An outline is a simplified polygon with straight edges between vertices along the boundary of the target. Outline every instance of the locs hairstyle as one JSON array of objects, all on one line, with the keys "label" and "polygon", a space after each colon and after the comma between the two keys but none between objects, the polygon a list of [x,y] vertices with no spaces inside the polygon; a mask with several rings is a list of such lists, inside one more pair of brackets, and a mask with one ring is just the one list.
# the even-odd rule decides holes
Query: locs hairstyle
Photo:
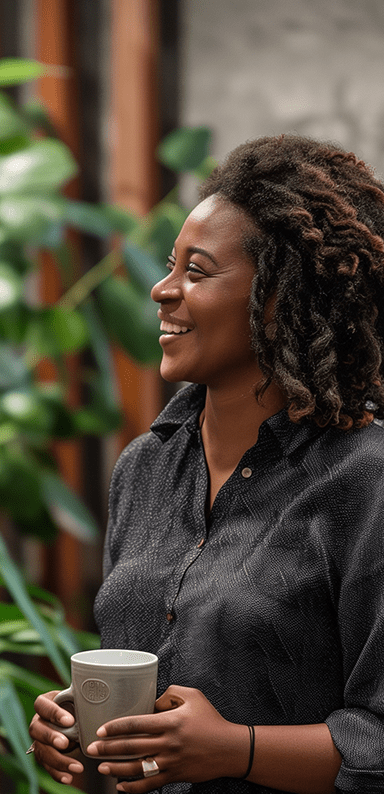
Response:
[{"label": "locs hairstyle", "polygon": [[[373,413],[384,419],[383,359],[384,309],[384,186],[376,180],[371,169],[354,155],[343,151],[335,145],[291,135],[263,138],[241,145],[230,154],[222,166],[216,168],[201,188],[201,199],[216,194],[242,208],[253,221],[255,232],[244,239],[244,248],[255,260],[255,274],[250,301],[250,320],[253,345],[265,378],[257,393],[261,396],[273,378],[288,394],[288,410],[291,420],[299,421],[306,417],[323,426],[332,424],[343,430],[365,426],[373,419]],[[272,308],[273,321],[267,324],[265,318]]]}]

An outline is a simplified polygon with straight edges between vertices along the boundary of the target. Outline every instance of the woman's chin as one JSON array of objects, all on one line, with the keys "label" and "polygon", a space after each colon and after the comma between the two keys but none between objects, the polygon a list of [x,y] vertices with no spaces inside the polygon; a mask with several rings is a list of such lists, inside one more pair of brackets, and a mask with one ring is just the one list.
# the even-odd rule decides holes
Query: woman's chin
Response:
[{"label": "woman's chin", "polygon": [[184,377],[184,372],[177,371],[171,367],[160,365],[160,374],[163,379],[167,382],[174,383],[178,383],[188,379]]}]

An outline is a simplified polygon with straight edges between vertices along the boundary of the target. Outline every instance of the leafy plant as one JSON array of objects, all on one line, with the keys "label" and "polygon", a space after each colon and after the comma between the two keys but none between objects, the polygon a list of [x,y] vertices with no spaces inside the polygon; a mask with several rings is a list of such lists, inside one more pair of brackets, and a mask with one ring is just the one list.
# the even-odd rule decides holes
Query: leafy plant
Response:
[{"label": "leafy plant", "polygon": [[[0,601],[0,767],[15,781],[17,794],[38,794],[39,790],[53,794],[61,794],[62,786],[51,779],[47,773],[36,766],[33,756],[24,754],[30,742],[27,726],[33,714],[33,703],[39,693],[67,686],[70,680],[69,658],[76,651],[98,647],[99,637],[90,633],[75,631],[66,625],[63,610],[55,597],[44,590],[33,585],[27,585],[18,569],[11,558],[3,541],[0,536],[0,583],[13,601]],[[27,669],[31,657],[48,657],[57,676],[57,681],[51,681],[40,674]],[[9,660],[8,654],[21,658],[21,665]],[[72,786],[68,791],[77,792]]]},{"label": "leafy plant", "polygon": [[[0,94],[0,509],[11,517],[21,531],[48,540],[54,537],[58,524],[84,541],[92,540],[98,531],[95,522],[83,503],[61,478],[52,451],[52,441],[115,431],[122,419],[110,352],[111,342],[119,345],[141,364],[157,364],[160,354],[156,308],[148,296],[151,286],[165,275],[163,264],[187,214],[175,189],[145,217],[140,219],[117,207],[103,204],[95,205],[68,199],[63,192],[66,184],[76,174],[77,166],[68,148],[57,138],[43,107],[33,102],[17,108],[6,95]],[[208,153],[210,134],[207,128],[178,129],[160,144],[159,153],[161,161],[178,172],[189,171],[200,177],[211,170],[213,162]],[[79,260],[66,235],[69,228],[97,236],[108,243],[118,235],[120,242],[104,259],[78,279]],[[46,306],[34,297],[31,284],[41,276],[40,253],[48,251],[61,280],[64,292],[55,306]],[[0,62],[0,84],[14,84],[38,77],[49,68],[32,61],[10,59]],[[69,386],[68,361],[74,355],[78,362],[75,372],[79,394],[87,387],[88,403],[72,409],[68,401]],[[48,381],[41,378],[41,364],[46,358],[50,361],[55,375]],[[91,350],[93,364],[83,365],[81,355],[85,349]]]}]

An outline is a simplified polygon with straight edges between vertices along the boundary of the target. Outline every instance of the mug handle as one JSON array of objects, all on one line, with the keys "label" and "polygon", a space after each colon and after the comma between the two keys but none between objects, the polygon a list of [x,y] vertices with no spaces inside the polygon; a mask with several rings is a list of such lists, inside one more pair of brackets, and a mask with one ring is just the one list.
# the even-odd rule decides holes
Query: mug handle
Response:
[{"label": "mug handle", "polygon": [[[75,717],[74,698],[72,684],[70,687],[60,692],[55,696],[54,701],[59,704],[68,711]],[[77,720],[74,725],[67,727],[63,727],[50,722],[47,723],[55,730],[60,732],[72,741],[79,742],[79,733]],[[68,703],[68,708],[64,705]]]}]

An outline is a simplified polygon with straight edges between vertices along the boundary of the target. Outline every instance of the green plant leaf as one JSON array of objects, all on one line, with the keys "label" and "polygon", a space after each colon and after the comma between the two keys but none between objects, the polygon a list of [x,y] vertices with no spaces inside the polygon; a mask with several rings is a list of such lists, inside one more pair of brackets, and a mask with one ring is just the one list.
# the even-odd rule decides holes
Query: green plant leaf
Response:
[{"label": "green plant leaf", "polygon": [[[39,674],[32,672],[26,668],[18,665],[12,662],[2,660],[0,663],[0,675],[1,679],[8,678],[12,680],[17,689],[28,693],[32,698],[36,698],[39,693],[59,689],[61,685]],[[83,646],[79,642],[80,650]]]},{"label": "green plant leaf", "polygon": [[15,270],[7,263],[0,260],[0,312],[12,306],[18,302],[23,292],[23,282]]},{"label": "green plant leaf", "polygon": [[73,420],[73,411],[66,405],[65,396],[58,383],[38,383],[36,386],[36,394],[38,395],[39,403],[49,412],[50,420],[50,433],[53,438],[67,439],[72,438],[75,432],[75,424]]},{"label": "green plant leaf", "polygon": [[102,204],[101,207],[105,215],[109,220],[115,231],[126,235],[131,234],[140,226],[140,221],[127,210],[116,205],[106,204]]},{"label": "green plant leaf", "polygon": [[9,155],[26,148],[30,145],[30,138],[26,135],[14,135],[16,136],[0,139],[0,156],[4,156]]},{"label": "green plant leaf", "polygon": [[62,215],[60,203],[55,196],[44,197],[40,195],[23,195],[17,194],[0,197],[0,223],[7,240],[14,240],[20,243],[38,244],[42,247],[53,247],[62,236]]},{"label": "green plant leaf", "polygon": [[58,133],[52,122],[45,106],[41,101],[34,97],[24,102],[19,112],[21,117],[28,125],[35,129],[39,129],[45,133],[49,138],[58,138]]},{"label": "green plant leaf", "polygon": [[41,484],[38,470],[31,460],[19,449],[12,446],[8,447],[3,445],[0,449],[0,502],[4,511],[8,513],[17,520],[32,520],[40,515],[42,502],[41,495]]},{"label": "green plant leaf", "polygon": [[59,307],[52,307],[44,311],[44,328],[45,334],[53,339],[58,349],[62,352],[72,353],[81,349],[87,344],[89,337],[87,326],[81,312],[74,310],[70,310]]},{"label": "green plant leaf", "polygon": [[[21,116],[16,110],[8,97],[4,94],[0,93],[0,142],[18,136],[24,136],[28,130],[28,126]],[[1,60],[0,62],[0,76],[1,74]]]},{"label": "green plant leaf", "polygon": [[13,441],[18,437],[20,433],[20,429],[14,423],[8,422],[0,422],[0,446],[4,444],[8,444]]},{"label": "green plant leaf", "polygon": [[0,721],[6,726],[7,738],[14,752],[20,766],[29,783],[30,790],[30,794],[38,794],[38,783],[36,771],[33,761],[25,754],[25,748],[28,747],[30,741],[25,716],[16,692],[15,688],[10,680],[2,680],[0,683]]},{"label": "green plant leaf", "polygon": [[164,138],[159,145],[157,150],[157,154],[160,161],[171,169],[177,172],[190,171],[196,171],[208,155],[211,138],[211,131],[208,127],[202,126],[198,127],[186,127],[172,131],[169,135]]},{"label": "green plant leaf", "polygon": [[8,391],[0,397],[0,410],[9,418],[24,428],[30,428],[34,431],[47,433],[51,430],[54,420],[54,414],[51,406],[41,398],[38,389],[32,387],[27,389],[21,389],[14,391]]},{"label": "green plant leaf", "polygon": [[9,86],[23,83],[40,78],[53,72],[53,68],[46,65],[30,59],[16,58],[5,58],[0,60],[0,85],[5,86]]},{"label": "green plant leaf", "polygon": [[24,299],[20,299],[18,302],[3,309],[0,313],[0,339],[12,345],[14,350],[22,350],[24,343],[29,321],[33,314],[33,310],[25,304]]},{"label": "green plant leaf", "polygon": [[127,213],[122,218],[122,211],[117,211],[115,208],[104,205],[99,205],[66,199],[62,205],[64,220],[66,224],[83,232],[98,237],[104,238],[117,231],[130,232],[136,225],[137,221]]},{"label": "green plant leaf", "polygon": [[32,142],[28,148],[0,158],[0,194],[30,193],[34,194],[50,192],[58,189],[76,174],[77,167],[70,151],[64,144],[57,140],[49,139],[42,139]]},{"label": "green plant leaf", "polygon": [[19,275],[24,276],[32,269],[33,265],[32,261],[28,259],[22,245],[16,241],[8,239],[0,244],[0,259],[5,262],[9,263],[10,265]]},{"label": "green plant leaf", "polygon": [[4,542],[0,535],[0,571],[8,591],[25,616],[39,633],[41,640],[45,647],[47,655],[65,684],[70,681],[70,677],[68,663],[63,658],[52,639],[51,635],[44,621],[40,615],[28,594],[24,581],[17,567],[10,556]]},{"label": "green plant leaf", "polygon": [[[19,641],[6,640],[0,639],[0,653],[19,653],[21,650],[21,645]],[[28,656],[45,656],[45,650],[44,646],[40,643],[25,643],[24,648],[24,653],[28,654]]]},{"label": "green plant leaf", "polygon": [[83,542],[92,542],[96,540],[99,534],[97,524],[89,511],[84,504],[79,498],[59,476],[53,472],[45,471],[42,475],[42,485],[43,499],[46,506],[57,524],[72,534]]},{"label": "green plant leaf", "polygon": [[94,376],[90,385],[96,396],[100,398],[100,402],[107,408],[115,412],[119,410],[117,403],[118,385],[117,385],[115,372],[113,366],[109,341],[103,325],[98,314],[94,299],[90,297],[81,307],[81,311],[87,323],[89,335],[90,346],[100,372]]},{"label": "green plant leaf", "polygon": [[212,156],[208,155],[196,169],[194,169],[194,173],[198,178],[199,180],[204,181],[212,172],[216,168],[218,164],[216,160]]},{"label": "green plant leaf", "polygon": [[109,277],[97,290],[98,299],[105,324],[107,329],[123,348],[140,363],[147,364],[156,362],[160,360],[159,331],[159,323],[156,312],[156,306],[149,298],[145,297],[128,281],[119,277]]},{"label": "green plant leaf", "polygon": [[163,278],[166,274],[164,267],[168,257],[172,251],[176,239],[188,215],[188,211],[185,208],[173,203],[164,201],[156,208],[151,212],[146,220],[143,224],[143,235],[140,241],[145,248],[149,248],[150,250],[161,265],[161,274],[158,278]]},{"label": "green plant leaf", "polygon": [[15,620],[10,620],[2,614],[2,611],[0,607],[0,636],[8,635],[12,635],[19,630],[23,630],[29,625],[25,619]]},{"label": "green plant leaf", "polygon": [[7,389],[16,388],[25,384],[30,380],[30,371],[25,362],[22,356],[17,355],[10,344],[4,343],[0,343],[0,389]]},{"label": "green plant leaf", "polygon": [[54,357],[61,354],[77,352],[86,346],[89,338],[87,325],[81,313],[76,310],[55,306],[36,310],[30,321],[27,332],[27,343],[35,355],[42,357]]},{"label": "green plant leaf", "polygon": [[111,409],[107,410],[87,408],[78,409],[74,417],[74,423],[77,433],[84,435],[103,435],[115,432],[121,427],[124,418],[122,412],[117,409],[114,411]]},{"label": "green plant leaf", "polygon": [[39,602],[40,609],[44,612],[44,616],[56,622],[65,622],[65,611],[60,601],[56,595],[33,583],[27,583],[27,589],[28,593],[34,600]]},{"label": "green plant leaf", "polygon": [[136,288],[142,292],[143,296],[148,297],[153,286],[156,283],[167,275],[165,267],[160,264],[155,257],[146,251],[139,248],[128,241],[124,245],[122,251],[124,264],[129,276]]}]

